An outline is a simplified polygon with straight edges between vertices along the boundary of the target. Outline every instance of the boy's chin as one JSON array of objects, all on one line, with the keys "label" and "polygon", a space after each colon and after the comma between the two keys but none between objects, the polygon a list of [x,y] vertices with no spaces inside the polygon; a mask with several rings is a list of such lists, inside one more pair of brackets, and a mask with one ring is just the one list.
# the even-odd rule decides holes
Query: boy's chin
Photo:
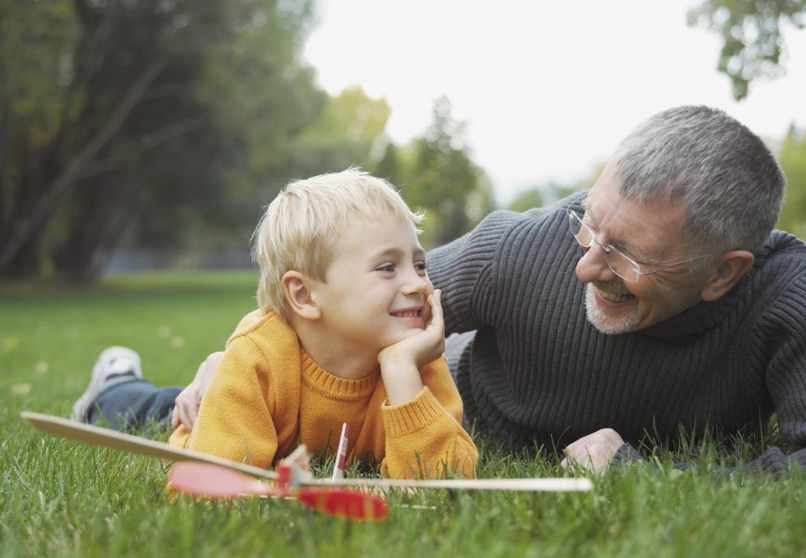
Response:
[{"label": "boy's chin", "polygon": [[423,328],[412,328],[390,336],[389,342],[384,346],[390,346],[409,338],[415,336],[423,331]]}]

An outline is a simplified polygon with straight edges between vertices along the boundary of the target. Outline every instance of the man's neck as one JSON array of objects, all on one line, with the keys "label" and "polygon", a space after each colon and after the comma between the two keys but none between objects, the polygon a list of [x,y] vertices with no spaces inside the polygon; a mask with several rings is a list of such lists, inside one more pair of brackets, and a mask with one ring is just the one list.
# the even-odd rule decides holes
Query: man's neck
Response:
[{"label": "man's neck", "polygon": [[379,366],[377,354],[363,346],[359,346],[333,338],[332,334],[324,332],[315,325],[303,320],[299,320],[292,326],[307,354],[321,367],[329,373],[340,378],[351,379],[360,379],[374,372]]}]

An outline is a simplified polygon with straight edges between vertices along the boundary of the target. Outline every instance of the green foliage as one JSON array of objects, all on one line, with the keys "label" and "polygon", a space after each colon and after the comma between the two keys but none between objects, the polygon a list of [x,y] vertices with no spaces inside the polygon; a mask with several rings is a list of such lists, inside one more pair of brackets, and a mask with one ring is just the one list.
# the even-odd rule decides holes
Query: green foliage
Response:
[{"label": "green foliage", "polygon": [[311,14],[309,1],[249,0],[172,1],[142,0],[62,0],[18,3],[2,0],[0,7],[0,178],[3,188],[0,203],[0,276],[23,278],[51,272],[76,281],[92,280],[99,274],[98,252],[116,247],[128,229],[128,240],[136,245],[168,247],[229,234],[245,244],[260,209],[293,173],[294,140],[317,119],[327,96],[313,86],[313,71],[301,62],[299,53]]},{"label": "green foliage", "polygon": [[523,191],[516,196],[509,205],[508,209],[517,212],[523,212],[533,208],[542,207],[544,206],[544,196],[540,188],[536,187]]},{"label": "green foliage", "polygon": [[372,166],[373,152],[382,139],[391,110],[385,99],[371,99],[358,85],[344,89],[338,96],[326,98],[323,109],[317,121],[304,132],[294,146],[294,151],[291,155],[291,165],[295,170],[295,176],[300,178],[328,172],[341,171],[352,165],[368,168]]},{"label": "green foliage", "polygon": [[[800,556],[806,544],[806,473],[796,472],[790,480],[775,481],[769,476],[721,478],[704,471],[677,472],[670,467],[674,461],[690,461],[707,468],[721,462],[732,464],[756,458],[765,446],[740,440],[733,449],[713,440],[676,451],[655,450],[659,472],[638,464],[594,479],[595,492],[579,494],[477,493],[422,492],[390,495],[391,518],[380,524],[349,523],[318,514],[291,501],[257,499],[215,502],[172,497],[164,492],[168,467],[158,460],[83,445],[39,434],[18,419],[22,409],[65,415],[86,385],[94,359],[105,346],[117,343],[134,347],[142,356],[146,375],[162,386],[189,382],[202,356],[219,348],[242,314],[254,307],[255,274],[191,274],[183,275],[143,275],[106,280],[96,289],[0,284],[0,500],[0,555],[12,557],[192,556],[201,558],[223,556],[468,556],[498,557],[637,556]],[[479,477],[563,476],[556,458],[513,456],[490,444],[480,443]]]},{"label": "green foliage", "polygon": [[484,171],[472,160],[470,151],[465,142],[465,124],[454,119],[450,102],[446,96],[435,100],[433,111],[433,121],[422,137],[416,138],[403,149],[388,143],[381,158],[373,169],[374,174],[391,180],[399,188],[404,198],[412,208],[425,210],[427,216],[421,241],[427,247],[442,245],[471,230],[495,205],[492,186]]},{"label": "green foliage", "polygon": [[[13,100],[2,104],[6,113],[0,122],[8,128],[15,122],[21,136],[34,147],[40,147],[53,140],[65,116],[61,92],[65,83],[71,79],[71,64],[70,53],[78,37],[79,29],[71,0],[55,0],[47,2],[28,2],[20,3],[13,0],[0,0],[0,99]],[[0,141],[0,146],[9,149],[14,147]],[[4,159],[4,153],[0,153],[0,164]],[[5,133],[11,132],[6,128]]]},{"label": "green foliage", "polygon": [[783,208],[776,227],[790,232],[802,239],[806,238],[806,134],[799,132],[793,128],[782,142],[778,154],[778,159],[786,176],[787,184]]},{"label": "green foliage", "polygon": [[599,164],[594,166],[591,173],[586,177],[575,183],[569,184],[561,184],[553,182],[523,191],[513,199],[508,208],[510,211],[522,212],[537,207],[543,207],[567,197],[576,192],[591,188],[596,182],[604,169],[605,164]]},{"label": "green foliage", "polygon": [[339,137],[362,144],[366,148],[371,148],[376,141],[383,135],[391,111],[390,107],[385,99],[370,99],[360,86],[355,85],[345,89],[335,97],[329,97],[325,109],[316,124],[306,130],[305,137]]},{"label": "green foliage", "polygon": [[784,73],[781,60],[784,43],[781,31],[786,22],[802,29],[806,20],[806,0],[707,0],[688,14],[688,25],[700,25],[720,34],[724,40],[718,64],[718,71],[726,74],[731,79],[734,97],[739,101],[747,96],[750,83],[755,79],[764,78],[774,79]]}]

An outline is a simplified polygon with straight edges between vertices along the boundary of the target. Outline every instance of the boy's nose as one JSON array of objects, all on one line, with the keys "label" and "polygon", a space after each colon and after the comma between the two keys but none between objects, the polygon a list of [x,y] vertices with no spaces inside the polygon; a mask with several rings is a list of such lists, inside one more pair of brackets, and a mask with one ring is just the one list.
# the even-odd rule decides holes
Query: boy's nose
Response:
[{"label": "boy's nose", "polygon": [[606,282],[614,280],[616,276],[607,264],[605,251],[598,243],[594,242],[590,248],[586,249],[584,255],[579,261],[576,267],[576,274],[579,280],[584,284],[596,281]]},{"label": "boy's nose", "polygon": [[402,291],[404,295],[423,294],[427,294],[428,292],[433,290],[433,286],[427,276],[422,276],[414,272],[407,277],[402,287]]}]

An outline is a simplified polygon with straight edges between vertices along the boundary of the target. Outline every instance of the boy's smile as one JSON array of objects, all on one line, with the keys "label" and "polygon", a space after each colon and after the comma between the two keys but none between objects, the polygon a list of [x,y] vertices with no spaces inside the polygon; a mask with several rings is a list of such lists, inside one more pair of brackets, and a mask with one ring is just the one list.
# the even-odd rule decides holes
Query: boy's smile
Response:
[{"label": "boy's smile", "polygon": [[[419,244],[413,225],[406,221],[379,217],[373,220],[361,220],[353,223],[334,241],[332,262],[326,271],[326,281],[312,281],[311,294],[322,315],[316,327],[330,339],[330,345],[341,354],[362,355],[376,364],[380,350],[421,331],[429,319],[426,298],[434,289],[427,277],[425,265],[425,252]],[[326,363],[318,362],[328,370]]]}]

